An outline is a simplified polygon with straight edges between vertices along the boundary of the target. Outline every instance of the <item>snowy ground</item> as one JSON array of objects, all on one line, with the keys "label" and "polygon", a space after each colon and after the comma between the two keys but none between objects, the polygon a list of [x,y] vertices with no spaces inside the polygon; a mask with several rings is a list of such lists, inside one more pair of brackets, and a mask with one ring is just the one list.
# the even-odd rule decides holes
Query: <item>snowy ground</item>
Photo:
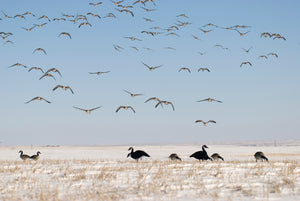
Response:
[{"label": "snowy ground", "polygon": [[[175,146],[170,145],[166,146],[138,146],[133,148],[145,150],[151,157],[138,162],[126,157],[128,153],[128,146],[81,147],[77,146],[43,147],[0,147],[0,200],[183,200],[290,200],[300,200],[300,146],[295,145],[275,146],[263,146],[209,145],[207,151],[210,155],[217,152],[224,157],[225,161],[200,162],[188,157],[194,152],[200,150],[202,146],[190,145]],[[19,157],[18,151],[22,149],[27,155],[35,154],[38,150],[42,153],[39,161],[22,161]],[[257,151],[263,151],[270,161],[269,163],[263,162],[256,163],[253,154]],[[172,153],[176,153],[182,158],[182,162],[169,161],[168,156]]]}]

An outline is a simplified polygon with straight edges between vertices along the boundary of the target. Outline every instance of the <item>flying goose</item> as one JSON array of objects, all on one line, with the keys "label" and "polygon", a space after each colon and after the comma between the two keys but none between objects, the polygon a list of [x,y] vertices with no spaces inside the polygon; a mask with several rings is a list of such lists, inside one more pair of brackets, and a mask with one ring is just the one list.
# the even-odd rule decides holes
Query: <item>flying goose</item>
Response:
[{"label": "flying goose", "polygon": [[68,86],[59,85],[55,86],[52,90],[55,91],[57,88],[61,88],[66,91],[68,88],[70,90],[72,94],[74,94],[73,89],[72,91],[71,87]]},{"label": "flying goose", "polygon": [[128,91],[123,89],[126,93],[130,94],[131,97],[140,96],[144,94],[134,94]]},{"label": "flying goose", "polygon": [[183,17],[188,18],[190,17],[186,16],[186,14],[182,14],[175,16],[178,17]]},{"label": "flying goose", "polygon": [[214,24],[210,23],[207,24],[202,27],[213,26],[211,27],[216,27],[217,29],[218,26]]},{"label": "flying goose", "polygon": [[211,102],[213,101],[221,103],[223,102],[212,98],[208,98],[206,99],[205,99],[197,101],[195,102],[201,102],[206,101]]},{"label": "flying goose", "polygon": [[129,39],[133,41],[136,40],[141,41],[143,40],[133,37],[123,37]]},{"label": "flying goose", "polygon": [[111,71],[106,71],[102,72],[89,72],[89,74],[93,74],[100,75],[105,73],[109,73]]},{"label": "flying goose", "polygon": [[251,47],[247,49],[243,48],[242,48],[246,53],[250,53],[248,52],[253,48]]},{"label": "flying goose", "polygon": [[30,158],[30,156],[26,154],[23,154],[23,151],[21,150],[18,152],[20,153],[20,157],[22,160],[26,160],[26,159]]},{"label": "flying goose", "polygon": [[98,5],[102,4],[102,2],[98,2],[96,3],[89,3],[89,5],[91,5],[95,7],[99,6]]},{"label": "flying goose", "polygon": [[217,123],[213,120],[210,120],[206,122],[202,120],[196,120],[195,123],[202,122],[204,126],[205,126],[209,125],[207,124],[211,122],[212,123]]},{"label": "flying goose", "polygon": [[39,150],[36,155],[34,155],[30,156],[30,159],[36,160],[35,161],[39,159],[39,154],[41,154],[41,152]]},{"label": "flying goose", "polygon": [[83,26],[89,25],[91,28],[92,25],[88,22],[82,22],[78,27],[79,29],[82,25]]},{"label": "flying goose", "polygon": [[53,75],[49,73],[46,73],[40,77],[39,80],[40,80],[45,77],[52,77],[55,81],[56,79]]},{"label": "flying goose", "polygon": [[257,58],[263,58],[267,59],[269,58],[265,55],[262,55]]},{"label": "flying goose", "polygon": [[150,9],[143,7],[139,7],[145,10],[147,12],[155,11],[157,9]]},{"label": "flying goose", "polygon": [[84,109],[74,106],[73,107],[73,108],[78,109],[84,111],[88,114],[92,113],[91,112],[91,111],[101,108],[102,106],[97,107],[90,109]]},{"label": "flying goose", "polygon": [[179,69],[178,72],[183,71],[181,70],[185,70],[189,72],[190,73],[191,73],[190,69],[186,67],[183,67]]},{"label": "flying goose", "polygon": [[34,69],[35,70],[40,70],[44,75],[44,72],[42,68],[38,67],[32,67],[27,71],[29,72]]},{"label": "flying goose", "polygon": [[131,147],[127,150],[130,151],[131,151],[127,156],[127,158],[130,157],[134,159],[138,162],[139,159],[143,157],[150,157],[150,155],[149,155],[145,152],[141,150],[138,150],[134,151],[133,147]]},{"label": "flying goose", "polygon": [[161,67],[162,65],[157,66],[153,67],[151,67],[148,65],[142,62],[149,70],[150,71],[152,71],[156,69],[157,68]]},{"label": "flying goose", "polygon": [[275,53],[271,53],[273,52],[266,54],[268,55],[272,55],[276,57],[277,59],[278,57],[279,56]]},{"label": "flying goose", "polygon": [[119,106],[115,112],[117,112],[121,109],[122,109],[126,110],[130,108],[135,114],[135,111],[132,106]]},{"label": "flying goose", "polygon": [[160,99],[156,97],[152,97],[148,99],[143,103],[146,103],[151,100],[154,100],[159,102],[160,100]]},{"label": "flying goose", "polygon": [[69,33],[65,32],[61,32],[58,36],[58,37],[62,35],[66,35],[67,36],[71,39],[72,39],[71,35]]},{"label": "flying goose", "polygon": [[172,107],[173,111],[175,111],[175,109],[173,103],[168,101],[160,101],[162,100],[158,101],[158,102],[155,106],[155,108],[159,107],[157,106],[161,104],[162,106],[162,104],[169,105],[169,103]]},{"label": "flying goose", "polygon": [[236,29],[233,29],[238,32],[241,37],[245,35],[251,31],[248,31],[244,33],[241,32]]},{"label": "flying goose", "polygon": [[88,14],[87,12],[87,15],[91,15],[93,17],[99,17],[97,18],[101,19],[100,15],[89,12]]},{"label": "flying goose", "polygon": [[200,40],[197,36],[193,35],[192,36],[193,38],[197,40]]},{"label": "flying goose", "polygon": [[240,65],[241,68],[243,65],[250,64],[248,65],[252,66],[252,62],[251,64],[248,60],[247,62],[242,62]]},{"label": "flying goose", "polygon": [[42,48],[37,48],[32,52],[35,53],[37,51],[41,51],[42,52],[46,55],[47,55],[46,51]]},{"label": "flying goose", "polygon": [[52,68],[48,70],[47,69],[46,73],[53,72],[57,72],[62,78],[62,76],[59,70],[55,68]]},{"label": "flying goose", "polygon": [[125,0],[123,0],[116,2],[111,0],[111,2],[112,2],[117,6],[123,2]]},{"label": "flying goose", "polygon": [[38,20],[41,19],[48,19],[49,23],[51,20],[45,15],[44,15],[40,17],[39,16]]},{"label": "flying goose", "polygon": [[26,68],[28,67],[20,63],[16,63],[8,67],[9,68],[16,66],[19,66],[17,67],[21,66],[25,68]]},{"label": "flying goose", "polygon": [[209,72],[211,71],[207,68],[203,68],[201,66],[198,70],[198,72],[201,71],[205,71]]},{"label": "flying goose", "polygon": [[29,32],[35,28],[37,26],[32,26],[34,27],[29,28],[21,27],[28,32]]},{"label": "flying goose", "polygon": [[32,101],[37,100],[43,100],[47,102],[47,103],[51,103],[51,102],[43,98],[43,97],[38,96],[33,98],[27,102],[24,103],[27,104]]},{"label": "flying goose", "polygon": [[203,30],[202,28],[198,28],[205,34],[207,34],[209,32],[214,31],[212,29],[210,30]]},{"label": "flying goose", "polygon": [[33,24],[36,26],[40,28],[41,28],[48,23],[43,23],[41,24]]}]

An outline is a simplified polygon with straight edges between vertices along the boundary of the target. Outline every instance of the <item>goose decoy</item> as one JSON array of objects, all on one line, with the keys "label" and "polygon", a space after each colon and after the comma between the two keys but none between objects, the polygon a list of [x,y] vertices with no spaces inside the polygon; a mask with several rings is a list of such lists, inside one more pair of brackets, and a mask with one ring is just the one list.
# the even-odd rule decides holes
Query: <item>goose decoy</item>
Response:
[{"label": "goose decoy", "polygon": [[196,120],[195,123],[202,122],[204,126],[205,126],[209,125],[207,124],[211,122],[212,123],[216,123],[216,121],[212,120],[210,120],[206,122],[202,120]]},{"label": "goose decoy", "polygon": [[41,153],[39,150],[36,155],[34,155],[30,156],[30,159],[35,160],[35,161],[39,159],[39,156]]},{"label": "goose decoy", "polygon": [[74,93],[70,86],[56,85],[58,86],[56,86],[51,90],[55,91],[57,88],[61,88],[66,91],[68,88],[70,90],[73,95]]},{"label": "goose decoy", "polygon": [[47,102],[47,103],[51,103],[51,102],[42,97],[38,96],[33,98],[27,102],[24,103],[27,104],[32,101],[37,100],[43,100]]},{"label": "goose decoy", "polygon": [[243,65],[250,64],[248,65],[252,66],[252,63],[248,61],[244,62],[243,61],[240,65],[241,68]]},{"label": "goose decoy", "polygon": [[131,97],[140,96],[144,94],[134,94],[128,91],[123,89],[123,91],[124,91],[129,94],[130,94]]},{"label": "goose decoy", "polygon": [[90,112],[92,111],[100,108],[103,106],[95,107],[97,108],[88,109],[84,109],[74,106],[73,107],[73,108],[78,109],[84,111],[88,114],[92,113]]},{"label": "goose decoy", "polygon": [[264,160],[268,162],[268,158],[265,156],[263,152],[259,151],[260,152],[256,152],[254,155],[254,156],[256,160],[256,162],[259,161],[264,161]]},{"label": "goose decoy", "polygon": [[121,109],[122,109],[126,110],[130,108],[134,113],[136,113],[132,106],[119,106],[115,112],[117,112]]},{"label": "goose decoy", "polygon": [[22,160],[26,160],[26,159],[30,158],[30,156],[26,154],[23,154],[23,151],[21,150],[18,152],[20,153],[20,157]]},{"label": "goose decoy", "polygon": [[127,155],[127,159],[129,156],[134,159],[138,162],[139,159],[143,157],[150,157],[150,155],[149,155],[145,152],[141,150],[138,150],[134,151],[133,147],[131,147],[127,150],[130,151],[132,151]]},{"label": "goose decoy", "polygon": [[209,148],[205,145],[202,146],[202,151],[199,151],[194,153],[189,157],[193,157],[199,160],[199,161],[202,160],[202,161],[205,160],[212,160],[207,154],[206,150],[205,149],[205,148]]},{"label": "goose decoy", "polygon": [[178,160],[182,161],[180,157],[175,153],[173,153],[167,158],[170,158],[172,160]]},{"label": "goose decoy", "polygon": [[215,153],[211,155],[211,158],[214,160],[220,160],[224,161],[224,158],[219,155],[218,153]]},{"label": "goose decoy", "polygon": [[206,99],[205,99],[197,101],[195,102],[201,102],[206,101],[211,102],[215,101],[216,102],[222,103],[223,102],[212,98],[208,98]]}]

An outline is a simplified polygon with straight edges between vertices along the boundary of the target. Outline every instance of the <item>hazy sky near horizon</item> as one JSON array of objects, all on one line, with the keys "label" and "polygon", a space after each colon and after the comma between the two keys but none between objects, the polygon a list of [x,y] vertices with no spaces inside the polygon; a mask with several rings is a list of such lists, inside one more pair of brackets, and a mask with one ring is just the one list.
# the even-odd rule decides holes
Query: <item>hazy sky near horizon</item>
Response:
[{"label": "hazy sky near horizon", "polygon": [[[265,140],[299,139],[300,99],[299,89],[300,83],[299,57],[300,53],[299,1],[277,1],[265,0],[240,1],[236,0],[222,1],[170,0],[147,2],[144,6],[132,0],[124,0],[123,5],[131,5],[134,17],[124,12],[120,13],[111,1],[106,1],[96,7],[88,4],[95,1],[75,1],[1,0],[0,32],[10,32],[14,34],[4,39],[0,38],[0,53],[1,57],[0,72],[0,123],[0,145],[92,145],[172,143],[199,143],[206,141]],[[39,66],[45,71],[51,68],[56,68],[61,72],[62,77],[52,72],[56,79],[49,77],[38,80],[43,74],[39,71],[27,71],[34,66]],[[61,14],[88,16],[87,20],[92,26],[79,26],[82,20],[74,23]],[[175,111],[168,105],[155,108],[156,101],[145,102],[150,96],[173,102]],[[262,32],[278,33],[287,40],[261,37]],[[250,28],[237,28],[241,33],[250,32],[241,37],[237,31],[223,28],[246,24]],[[61,89],[51,90],[57,85],[68,85],[73,89],[74,94]],[[36,16],[26,15],[25,19],[19,18],[6,18],[4,13],[11,17],[31,11]],[[121,105],[131,105],[137,113],[128,110],[115,111]],[[74,106],[87,109],[103,106],[89,114],[72,107]],[[208,124],[194,123],[197,119],[208,120],[215,120],[217,124]],[[24,103],[38,95],[52,102],[35,101]],[[209,97],[217,99],[223,102],[195,102]],[[48,23],[41,28],[37,27],[28,32],[24,28],[29,28],[41,23]],[[150,72],[142,63],[152,66],[163,65]],[[133,98],[123,90],[144,94]],[[153,36],[140,32],[144,30],[161,33]],[[48,54],[33,52],[36,48],[44,48]],[[9,67],[16,63],[22,63],[28,67]],[[101,75],[88,74],[99,71],[111,71]],[[178,70],[182,67],[189,67],[192,73]],[[90,12],[101,15],[101,19],[86,14]],[[166,29],[173,25],[180,28],[169,32]],[[71,33],[72,39],[64,35],[57,37],[62,32]],[[196,71],[201,67],[209,68],[210,72]],[[179,21],[191,23],[185,26],[178,27]],[[116,18],[104,17],[109,13],[114,13]],[[141,40],[132,41],[124,37],[135,37]],[[116,44],[124,48],[117,51],[113,48]],[[66,18],[66,21],[54,21],[53,18]],[[51,21],[37,18],[47,15]],[[251,62],[253,66],[239,64],[247,61]],[[213,23],[219,27],[204,26],[209,23]],[[142,7],[155,10],[147,13]],[[212,31],[205,34],[199,28]],[[267,53],[278,53],[278,58]],[[243,50],[252,47],[248,54]],[[258,57],[262,55],[267,55],[268,59]],[[179,36],[166,35],[172,32]],[[154,20],[148,23],[144,18]],[[228,50],[215,46],[221,45]],[[184,14],[190,18],[177,15]],[[14,43],[6,43],[7,39]],[[193,39],[193,35],[200,39]]]}]

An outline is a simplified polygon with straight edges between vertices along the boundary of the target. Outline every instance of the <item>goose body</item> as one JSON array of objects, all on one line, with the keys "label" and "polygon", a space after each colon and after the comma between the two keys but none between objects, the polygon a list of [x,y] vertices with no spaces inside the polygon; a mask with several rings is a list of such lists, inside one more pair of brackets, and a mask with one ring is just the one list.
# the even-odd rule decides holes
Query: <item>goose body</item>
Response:
[{"label": "goose body", "polygon": [[37,160],[39,159],[39,155],[41,154],[39,150],[36,155],[33,155],[29,157],[30,159]]},{"label": "goose body", "polygon": [[202,160],[212,160],[207,154],[206,150],[205,149],[205,148],[209,148],[205,145],[202,146],[202,151],[199,151],[194,153],[189,157],[192,157],[198,159],[199,161]]},{"label": "goose body", "polygon": [[211,155],[211,158],[214,160],[220,160],[224,161],[224,158],[219,155],[218,153],[215,153]]},{"label": "goose body", "polygon": [[23,151],[21,150],[18,152],[20,153],[20,157],[22,160],[26,160],[26,159],[30,158],[30,156],[26,154],[23,154]]},{"label": "goose body", "polygon": [[168,157],[172,160],[178,160],[182,161],[180,157],[175,153],[173,153]]},{"label": "goose body", "polygon": [[265,156],[263,152],[259,151],[260,152],[256,152],[254,155],[254,156],[256,160],[256,162],[260,160],[261,161],[262,161],[266,160],[268,163],[268,158]]},{"label": "goose body", "polygon": [[144,157],[150,157],[150,155],[149,155],[145,152],[141,150],[138,150],[134,151],[133,147],[131,147],[127,150],[132,151],[126,156],[129,157],[129,156],[137,161],[141,158]]}]

